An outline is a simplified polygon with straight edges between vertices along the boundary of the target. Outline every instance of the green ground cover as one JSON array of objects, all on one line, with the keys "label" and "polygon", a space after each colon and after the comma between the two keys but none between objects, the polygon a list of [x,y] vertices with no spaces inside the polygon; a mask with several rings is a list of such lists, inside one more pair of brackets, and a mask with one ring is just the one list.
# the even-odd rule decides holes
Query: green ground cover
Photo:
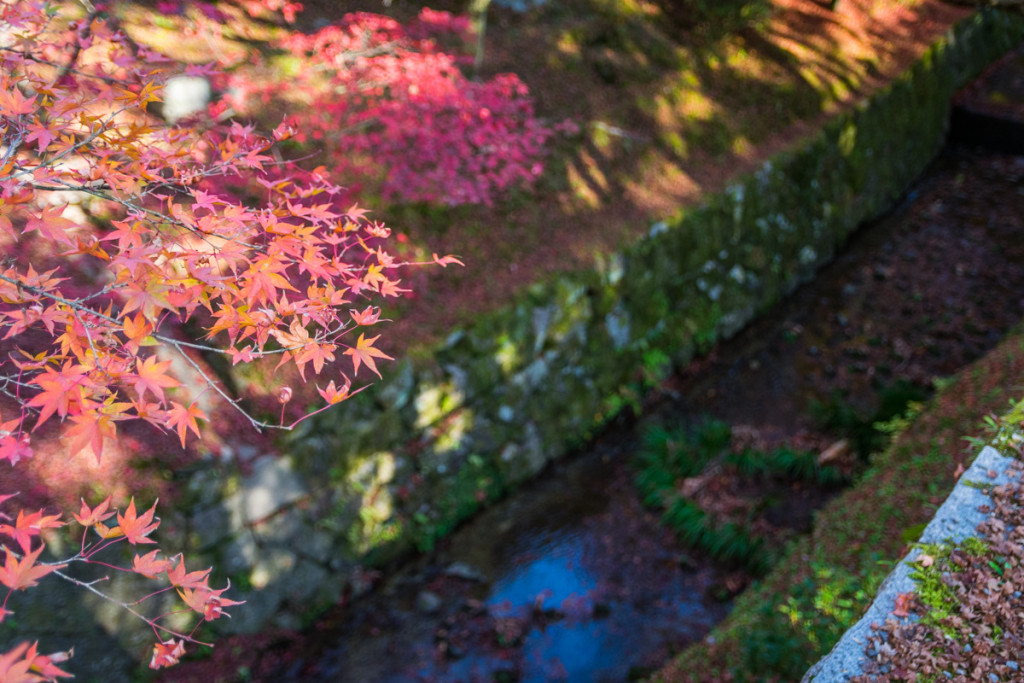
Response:
[{"label": "green ground cover", "polygon": [[[954,484],[960,466],[967,466],[979,448],[974,438],[985,435],[984,415],[1006,413],[1021,395],[1021,378],[1024,374],[1024,330],[1016,329],[995,350],[948,380],[937,383],[937,395],[925,404],[919,414],[889,424],[894,436],[888,446],[871,457],[869,468],[852,487],[817,513],[813,534],[794,540],[783,558],[769,574],[737,599],[732,615],[701,643],[685,651],[655,677],[661,681],[797,681],[806,669],[830,649],[849,626],[856,622],[893,566],[916,539]],[[1019,402],[1011,416],[1021,412]]]}]

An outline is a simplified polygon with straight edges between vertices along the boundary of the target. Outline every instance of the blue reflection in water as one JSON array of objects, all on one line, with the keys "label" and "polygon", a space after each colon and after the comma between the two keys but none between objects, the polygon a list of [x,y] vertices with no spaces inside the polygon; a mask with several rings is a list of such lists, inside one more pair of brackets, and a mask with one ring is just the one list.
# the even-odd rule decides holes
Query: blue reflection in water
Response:
[{"label": "blue reflection in water", "polygon": [[571,598],[583,598],[596,587],[597,579],[582,563],[584,544],[580,538],[570,533],[547,534],[543,544],[526,538],[524,543],[533,550],[517,566],[495,582],[485,602],[493,615],[500,617],[521,614],[523,606],[544,609],[562,609],[564,602]]},{"label": "blue reflection in water", "polygon": [[[385,604],[380,635],[350,639],[335,661],[322,663],[325,672],[345,680],[372,680],[376,683],[492,683],[496,680],[620,682],[628,678],[632,669],[649,670],[707,632],[728,610],[728,606],[707,601],[704,595],[717,574],[712,565],[684,569],[670,533],[659,526],[656,517],[643,513],[625,476],[595,451],[571,464],[567,472],[533,486],[527,497],[516,497],[489,510],[455,534],[431,560],[431,567],[448,567],[457,561],[487,577],[479,581],[425,571],[411,581],[392,583],[396,600]],[[425,589],[437,594],[443,602],[436,614],[415,609],[415,597]]]},{"label": "blue reflection in water", "polygon": [[613,645],[601,624],[591,622],[583,624],[570,624],[554,623],[543,629],[533,629],[523,645],[527,655],[522,681],[553,681],[564,680],[571,681],[594,680],[593,673],[598,672],[607,672],[623,661],[621,649]]}]

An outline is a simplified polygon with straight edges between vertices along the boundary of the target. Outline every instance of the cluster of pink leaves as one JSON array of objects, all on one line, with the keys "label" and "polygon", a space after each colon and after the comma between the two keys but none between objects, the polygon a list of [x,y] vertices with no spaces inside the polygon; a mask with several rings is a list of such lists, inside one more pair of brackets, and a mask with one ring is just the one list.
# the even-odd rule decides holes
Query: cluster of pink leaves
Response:
[{"label": "cluster of pink leaves", "polygon": [[[527,87],[513,74],[502,74],[483,82],[467,79],[461,68],[467,60],[441,43],[465,45],[470,31],[468,19],[424,8],[416,21],[404,26],[389,18],[371,13],[346,14],[341,20],[312,34],[292,33],[281,42],[301,63],[287,89],[308,95],[308,105],[289,119],[299,132],[297,139],[327,153],[332,171],[345,182],[370,181],[386,200],[435,202],[449,204],[490,204],[504,189],[529,185],[542,172],[545,144],[554,130],[537,119]],[[280,84],[254,85],[238,74],[233,81],[236,108],[252,112],[280,94]]]},{"label": "cluster of pink leaves", "polygon": [[[129,39],[114,21],[96,12],[75,20],[60,15],[45,2],[0,2],[0,332],[6,352],[0,362],[0,460],[13,465],[34,454],[36,429],[58,421],[69,455],[89,449],[98,457],[125,421],[144,421],[185,441],[207,417],[197,404],[198,393],[217,393],[256,428],[295,426],[257,421],[195,357],[195,353],[224,354],[234,364],[269,360],[294,365],[305,380],[307,370],[334,375],[319,392],[329,407],[356,393],[338,364],[345,358],[355,376],[362,366],[379,375],[374,359],[385,357],[362,330],[378,322],[381,310],[371,302],[402,292],[396,271],[404,266],[383,250],[389,231],[355,205],[343,209],[340,190],[321,169],[306,171],[276,161],[270,147],[293,132],[283,124],[267,138],[238,123],[170,127],[146,114],[144,106],[158,98],[162,81],[181,68]],[[6,617],[9,596],[51,573],[76,581],[59,570],[75,562],[91,562],[113,542],[146,543],[157,523],[152,510],[137,516],[133,502],[107,527],[109,499],[93,509],[84,504],[78,521],[102,540],[57,563],[41,564],[33,539],[45,528],[60,526],[59,515],[18,512],[0,527],[0,544],[6,556],[0,580],[8,589],[0,617]],[[148,576],[165,575],[189,608],[212,620],[233,602],[207,586],[209,571],[186,573],[183,560],[166,560],[150,552],[127,570]],[[42,656],[27,642],[0,656],[0,679],[53,679],[59,658]],[[158,635],[152,666],[174,664],[193,634],[170,634],[152,617],[142,616]],[[224,191],[226,178],[257,187],[258,196],[244,200]],[[202,379],[185,387],[171,370],[175,357]],[[279,398],[286,403],[292,390],[283,386]],[[435,257],[442,266],[456,259]],[[76,583],[100,594],[95,585]]]},{"label": "cluster of pink leaves", "polygon": [[[78,553],[59,562],[40,562],[45,546],[40,540],[44,531],[65,526],[58,515],[47,515],[43,509],[33,513],[19,512],[16,519],[0,514],[0,535],[8,537],[13,543],[4,543],[5,560],[0,569],[0,583],[8,589],[0,608],[0,622],[13,613],[8,607],[12,593],[36,586],[44,576],[55,574],[116,604],[149,623],[157,637],[149,667],[157,669],[175,664],[184,653],[186,642],[198,643],[194,636],[201,623],[225,616],[224,608],[241,603],[222,596],[230,586],[215,590],[209,586],[210,569],[188,572],[182,556],[162,557],[159,548],[142,555],[135,553],[130,567],[115,566],[97,558],[99,554],[119,543],[126,542],[133,546],[156,543],[149,537],[160,526],[160,519],[155,516],[156,505],[139,515],[133,498],[123,513],[110,508],[110,497],[92,509],[84,502],[74,520],[84,528]],[[83,582],[63,572],[68,566],[76,563],[98,565],[114,571],[134,573],[156,581],[163,576],[169,584],[128,605],[105,595],[95,586],[104,580]],[[71,658],[71,652],[38,655],[38,644],[23,642],[7,653],[0,653],[0,681],[23,681],[52,680],[72,675],[56,666]],[[148,616],[141,613],[138,605],[173,589],[189,609],[201,616],[189,634],[177,632],[160,623],[173,613]],[[90,529],[97,540],[89,543]],[[106,522],[116,515],[116,523],[111,525]],[[13,496],[0,496],[0,503]]]}]

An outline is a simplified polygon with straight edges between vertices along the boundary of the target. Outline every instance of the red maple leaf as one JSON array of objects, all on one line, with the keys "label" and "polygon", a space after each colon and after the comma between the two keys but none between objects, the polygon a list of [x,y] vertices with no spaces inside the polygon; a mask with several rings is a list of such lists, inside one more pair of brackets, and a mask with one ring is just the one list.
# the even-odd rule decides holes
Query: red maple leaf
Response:
[{"label": "red maple leaf", "polygon": [[46,126],[38,124],[27,126],[31,132],[25,137],[25,141],[29,143],[33,141],[37,143],[37,151],[41,155],[51,143],[58,138],[56,132]]},{"label": "red maple leaf", "polygon": [[150,390],[161,403],[164,399],[164,388],[171,388],[180,386],[180,382],[164,373],[171,364],[171,360],[158,362],[155,356],[150,356],[144,360],[136,362],[136,376],[129,381],[138,393],[140,401],[144,400],[146,390]]},{"label": "red maple leaf", "polygon": [[141,345],[144,344],[147,338],[153,331],[153,325],[147,321],[141,313],[135,315],[135,317],[125,316],[123,322],[123,330],[126,338],[125,349],[132,353],[137,353]]},{"label": "red maple leaf", "polygon": [[56,666],[56,662],[63,662],[70,658],[73,651],[41,655],[37,654],[37,641],[30,645],[26,642],[22,642],[6,653],[0,653],[0,680],[5,683],[47,681],[52,681],[60,677],[72,677],[72,675]]},{"label": "red maple leaf", "polygon": [[56,666],[56,662],[63,662],[69,660],[73,654],[73,649],[63,652],[51,653],[47,655],[36,654],[37,642],[33,644],[26,653],[26,660],[30,662],[29,669],[32,673],[38,673],[45,681],[52,681],[59,677],[73,677],[73,675],[63,670]]},{"label": "red maple leaf", "polygon": [[233,366],[241,362],[246,363],[251,362],[258,357],[253,352],[253,345],[247,345],[244,349],[239,350],[232,346],[227,349],[227,353],[231,357]]},{"label": "red maple leaf", "polygon": [[230,581],[225,589],[214,590],[204,585],[194,589],[182,589],[178,591],[182,599],[194,610],[203,615],[204,619],[211,621],[222,616],[230,616],[223,613],[223,608],[228,606],[242,604],[243,602],[222,598],[221,594],[230,588]]},{"label": "red maple leaf", "polygon": [[80,392],[72,391],[75,387],[86,383],[86,373],[84,367],[76,365],[66,364],[59,373],[47,367],[43,373],[30,380],[40,388],[41,392],[28,401],[28,405],[40,407],[40,413],[36,423],[36,427],[41,426],[55,411],[61,418],[66,416],[73,401],[80,396]]},{"label": "red maple leaf", "polygon": [[447,255],[443,257],[438,257],[437,253],[432,253],[434,263],[445,268],[450,264],[457,264],[463,266],[465,265],[459,258],[452,255]]},{"label": "red maple leaf", "polygon": [[312,361],[315,373],[319,375],[326,361],[334,361],[335,357],[333,352],[336,347],[332,344],[319,344],[312,342],[306,344],[301,351],[295,355],[295,362],[300,372],[300,376],[304,379],[304,367],[307,362]]},{"label": "red maple leaf", "polygon": [[81,506],[79,514],[73,515],[76,521],[84,527],[90,527],[109,518],[114,515],[114,512],[108,512],[109,505],[111,501],[111,495],[92,509],[81,498]]},{"label": "red maple leaf", "polygon": [[0,583],[13,590],[22,590],[37,585],[38,580],[49,573],[65,567],[65,564],[36,566],[38,558],[45,546],[41,545],[35,551],[27,553],[20,561],[9,549],[5,547],[6,557],[5,563],[0,569]]},{"label": "red maple leaf", "polygon": [[892,612],[893,615],[899,617],[908,617],[910,614],[910,604],[914,594],[911,592],[907,592],[898,594],[895,599],[895,603]]},{"label": "red maple leaf", "polygon": [[185,445],[187,431],[190,430],[195,433],[197,437],[201,436],[198,426],[197,419],[207,419],[206,415],[194,402],[187,408],[176,402],[171,401],[171,408],[168,412],[167,421],[168,426],[174,427],[177,431],[181,440],[183,449]]},{"label": "red maple leaf", "polygon": [[379,321],[380,311],[378,307],[369,306],[362,311],[357,311],[353,309],[350,309],[349,313],[355,323],[360,326],[367,325],[372,325]]},{"label": "red maple leaf", "polygon": [[183,556],[174,567],[167,570],[167,575],[172,585],[182,589],[195,589],[206,586],[206,582],[212,568],[190,572],[186,571],[184,559]]},{"label": "red maple leaf", "polygon": [[159,517],[154,521],[155,510],[158,501],[146,512],[140,516],[137,515],[133,496],[123,516],[120,512],[117,516],[117,522],[126,539],[133,545],[141,543],[147,544],[156,542],[146,537],[160,525]]},{"label": "red maple leaf", "polygon": [[345,381],[340,389],[337,388],[333,379],[323,390],[317,386],[318,393],[331,405],[338,403],[349,397],[349,392],[351,384],[346,376]]},{"label": "red maple leaf", "polygon": [[165,667],[173,666],[179,662],[179,658],[185,653],[184,642],[176,639],[172,639],[168,641],[159,642],[154,645],[154,650],[149,667],[155,670]]},{"label": "red maple leaf", "polygon": [[43,209],[39,216],[31,215],[26,224],[23,232],[29,232],[36,229],[41,236],[52,241],[74,245],[68,233],[79,226],[72,221],[62,217],[65,206],[51,206]]},{"label": "red maple leaf", "polygon": [[28,435],[22,435],[19,437],[13,434],[9,434],[0,438],[0,461],[5,460],[9,461],[12,466],[16,464],[20,459],[33,457],[33,450],[30,446],[30,440]]},{"label": "red maple leaf", "polygon": [[61,515],[44,515],[42,508],[34,513],[26,515],[24,510],[19,510],[17,518],[14,526],[5,524],[0,525],[0,532],[14,539],[26,553],[31,549],[31,538],[39,535],[42,530],[48,528],[58,528],[65,525],[59,521]]},{"label": "red maple leaf", "polygon": [[380,377],[380,373],[377,369],[375,363],[374,358],[381,358],[391,360],[392,358],[381,351],[373,347],[373,343],[379,338],[379,335],[369,339],[365,339],[361,333],[355,347],[350,347],[343,353],[352,357],[354,368],[354,373],[357,373],[361,363],[364,363],[369,369]]},{"label": "red maple leaf", "polygon": [[159,550],[154,550],[142,556],[136,554],[133,559],[132,571],[151,579],[155,579],[159,573],[171,570],[171,562],[167,559],[158,559]]},{"label": "red maple leaf", "polygon": [[35,111],[37,94],[26,98],[18,87],[3,88],[4,92],[0,92],[0,110],[6,116],[15,117],[19,115],[31,114]]},{"label": "red maple leaf", "polygon": [[[68,452],[73,455],[89,446],[99,462],[101,458],[104,440],[115,438],[117,431],[115,423],[119,416],[132,404],[122,403],[110,403],[103,406],[102,411],[90,410],[76,415],[72,415],[71,419],[74,425],[67,430],[66,434],[71,440]],[[108,409],[117,412],[109,415]]]}]

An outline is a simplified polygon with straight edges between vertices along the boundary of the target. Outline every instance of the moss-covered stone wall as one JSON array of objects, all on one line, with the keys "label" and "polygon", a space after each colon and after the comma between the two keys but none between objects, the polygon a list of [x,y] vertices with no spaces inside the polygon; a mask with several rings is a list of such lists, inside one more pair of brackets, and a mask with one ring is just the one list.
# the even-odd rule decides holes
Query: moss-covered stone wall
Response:
[{"label": "moss-covered stone wall", "polygon": [[582,443],[617,412],[636,404],[644,388],[719,339],[730,336],[825,264],[859,224],[886,211],[935,155],[944,141],[951,93],[1024,37],[1024,18],[986,9],[963,21],[890,87],[833,119],[816,135],[692,209],[651,227],[648,235],[623,251],[605,256],[595,268],[532,286],[510,305],[449,336],[436,348],[420,350],[392,367],[382,383],[318,419],[307,421],[290,439],[287,459],[256,458],[249,475],[225,473],[221,464],[197,475],[190,488],[197,513],[179,524],[188,543],[243,590],[231,597],[249,601],[225,627],[249,632],[272,623],[294,627],[347,589],[360,590],[360,565],[385,562],[410,548],[425,548],[484,503],[540,472],[549,462]]}]

